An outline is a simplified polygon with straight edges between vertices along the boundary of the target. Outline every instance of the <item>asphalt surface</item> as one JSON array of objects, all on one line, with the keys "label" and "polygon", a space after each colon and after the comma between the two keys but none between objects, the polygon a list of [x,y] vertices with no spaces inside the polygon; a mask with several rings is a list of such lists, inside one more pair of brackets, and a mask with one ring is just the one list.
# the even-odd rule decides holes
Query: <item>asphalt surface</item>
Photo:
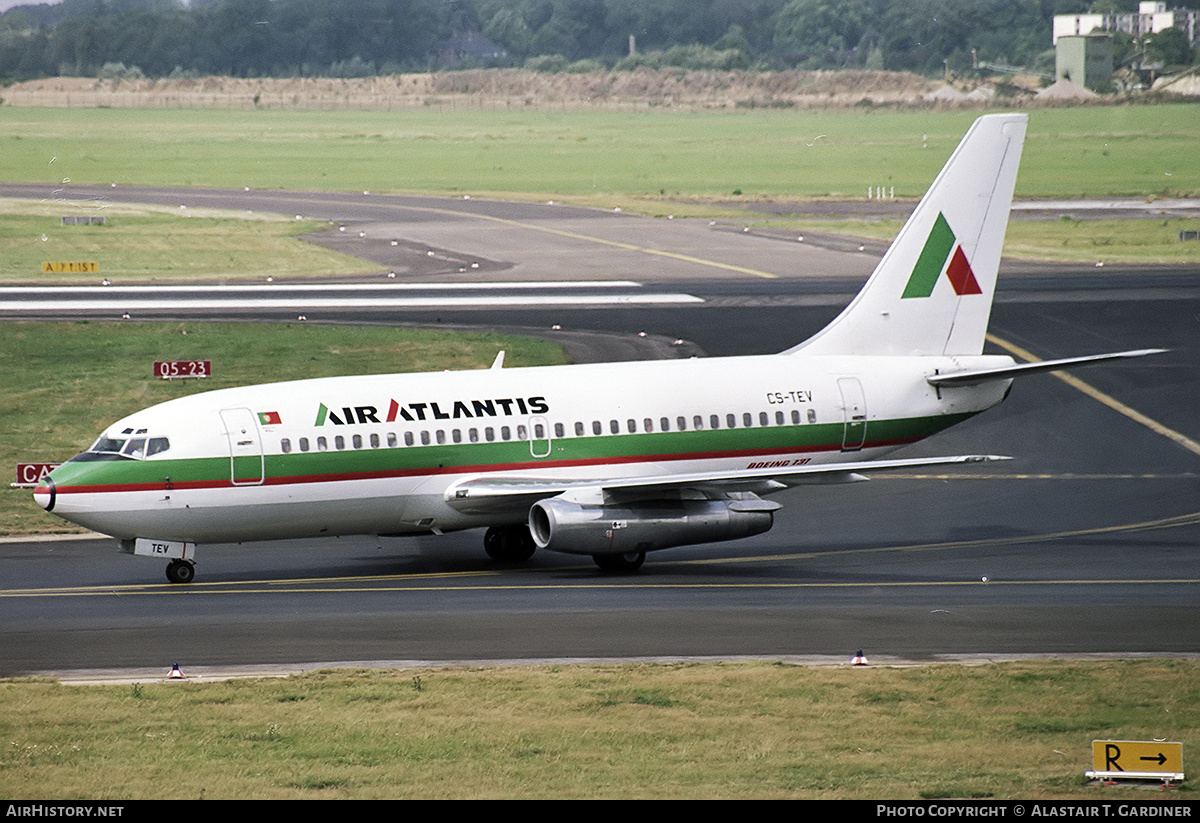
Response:
[{"label": "asphalt surface", "polygon": [[[858,648],[878,662],[1080,655],[1194,655],[1200,652],[1200,425],[1195,414],[1200,378],[1195,342],[1200,321],[1200,272],[1194,269],[1036,266],[1006,260],[992,321],[993,346],[1019,345],[1041,359],[1149,346],[1172,349],[1156,358],[1078,370],[1074,386],[1048,374],[1022,379],[1003,405],[906,452],[910,454],[1001,453],[1014,456],[1003,467],[885,478],[846,487],[796,489],[777,496],[785,506],[772,532],[748,540],[652,553],[641,573],[626,578],[601,575],[587,560],[541,552],[523,568],[496,567],[483,555],[479,532],[400,540],[363,538],[201,547],[196,584],[167,585],[159,563],[116,553],[112,541],[79,539],[0,544],[0,676],[53,672],[73,678],[162,676],[176,661],[192,676],[278,671],[341,663],[403,665],[490,661],[760,657],[845,663]],[[289,319],[305,311],[310,321],[518,328],[569,341],[580,360],[778,352],[819,329],[843,307],[873,266],[882,248],[691,221],[656,220],[557,206],[374,196],[102,190],[97,197],[301,213],[334,221],[322,240],[379,263],[380,271],[362,282],[418,285],[430,303],[376,308],[188,306],[128,309],[129,322],[167,316]],[[527,297],[520,306],[437,302],[481,283],[523,283],[499,291]],[[554,296],[577,289],[564,283],[603,280],[586,291],[640,297],[621,302],[569,302]],[[0,295],[3,316],[55,316],[20,308],[11,295]],[[108,303],[61,313],[120,319]]]}]

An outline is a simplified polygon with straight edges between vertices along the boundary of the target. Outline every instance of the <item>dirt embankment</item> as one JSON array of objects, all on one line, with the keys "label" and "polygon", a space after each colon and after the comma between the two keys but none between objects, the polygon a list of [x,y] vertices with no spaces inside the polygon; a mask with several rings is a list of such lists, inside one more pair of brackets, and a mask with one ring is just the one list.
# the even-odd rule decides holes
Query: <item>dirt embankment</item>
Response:
[{"label": "dirt embankment", "polygon": [[509,108],[788,108],[843,107],[862,105],[944,105],[933,93],[943,85],[909,73],[865,71],[708,72],[676,70],[547,74],[515,69],[486,70],[348,79],[318,78],[283,78],[249,79],[223,77],[107,80],[63,77],[24,82],[0,90],[4,105],[18,106],[358,110]]}]

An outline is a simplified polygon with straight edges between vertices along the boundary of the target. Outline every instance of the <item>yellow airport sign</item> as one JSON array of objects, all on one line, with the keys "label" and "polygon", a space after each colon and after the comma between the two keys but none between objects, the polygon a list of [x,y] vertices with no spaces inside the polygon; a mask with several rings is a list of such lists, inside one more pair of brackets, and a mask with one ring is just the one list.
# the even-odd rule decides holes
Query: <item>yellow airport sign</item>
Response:
[{"label": "yellow airport sign", "polygon": [[1179,742],[1099,740],[1093,740],[1093,771],[1087,774],[1091,777],[1183,779],[1182,746]]},{"label": "yellow airport sign", "polygon": [[99,264],[94,261],[63,261],[61,262],[43,262],[42,267],[43,273],[99,273]]}]

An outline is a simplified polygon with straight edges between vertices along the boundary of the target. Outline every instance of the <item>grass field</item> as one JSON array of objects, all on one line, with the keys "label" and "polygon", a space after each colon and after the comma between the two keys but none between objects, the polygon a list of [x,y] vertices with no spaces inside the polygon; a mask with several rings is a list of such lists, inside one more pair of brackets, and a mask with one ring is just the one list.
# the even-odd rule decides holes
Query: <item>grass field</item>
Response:
[{"label": "grass field", "polygon": [[927,799],[939,798],[1131,800],[1194,803],[1191,782],[1167,796],[1141,788],[1086,786],[1094,738],[1180,741],[1187,752],[1200,742],[1200,663],[1181,661],[1047,662],[905,668],[806,668],[771,663],[579,666],[398,671],[326,671],[276,680],[68,687],[48,682],[0,681],[0,797],[50,799],[326,799],[421,798]]},{"label": "grass field", "polygon": [[[114,182],[162,185],[492,194],[574,198],[602,203],[610,196],[747,197],[865,197],[868,185],[894,186],[897,197],[919,197],[979,112],[918,110],[597,112],[582,110],[343,112],[104,109],[31,109],[0,107],[0,148],[6,181],[106,185]],[[1150,196],[1200,193],[1200,106],[1189,104],[1042,109],[1033,112],[1017,192],[1019,197]]]},{"label": "grass field", "polygon": [[[97,282],[103,277],[117,283],[186,280],[264,279],[269,276],[331,276],[377,270],[377,266],[296,239],[300,234],[328,227],[317,221],[301,221],[276,215],[222,212],[213,210],[106,204],[102,210],[89,202],[69,201],[46,203],[0,198],[0,282],[38,284]],[[99,274],[43,273],[42,264],[48,261],[96,261],[101,265]],[[104,216],[105,224],[62,225],[62,216]]]},{"label": "grass field", "polygon": [[[11,469],[19,462],[61,462],[90,445],[105,426],[136,410],[180,396],[213,389],[275,381],[339,375],[486,368],[502,348],[509,366],[565,363],[560,347],[543,341],[510,336],[383,328],[306,325],[81,322],[77,323],[0,322],[0,464]],[[28,489],[0,489],[0,524],[5,535],[78,530],[36,506]],[[164,380],[151,377],[154,360],[205,359],[213,362],[213,377],[201,380]]]}]

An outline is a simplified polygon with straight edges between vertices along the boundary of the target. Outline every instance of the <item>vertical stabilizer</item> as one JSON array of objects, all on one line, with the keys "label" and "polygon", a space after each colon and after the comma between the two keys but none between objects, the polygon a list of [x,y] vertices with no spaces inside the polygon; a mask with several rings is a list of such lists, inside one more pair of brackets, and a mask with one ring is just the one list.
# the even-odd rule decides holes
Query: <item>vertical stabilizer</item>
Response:
[{"label": "vertical stabilizer", "polygon": [[1027,122],[1025,114],[995,114],[977,119],[943,168],[858,295],[828,327],[786,353],[881,355],[979,355],[982,351]]}]

